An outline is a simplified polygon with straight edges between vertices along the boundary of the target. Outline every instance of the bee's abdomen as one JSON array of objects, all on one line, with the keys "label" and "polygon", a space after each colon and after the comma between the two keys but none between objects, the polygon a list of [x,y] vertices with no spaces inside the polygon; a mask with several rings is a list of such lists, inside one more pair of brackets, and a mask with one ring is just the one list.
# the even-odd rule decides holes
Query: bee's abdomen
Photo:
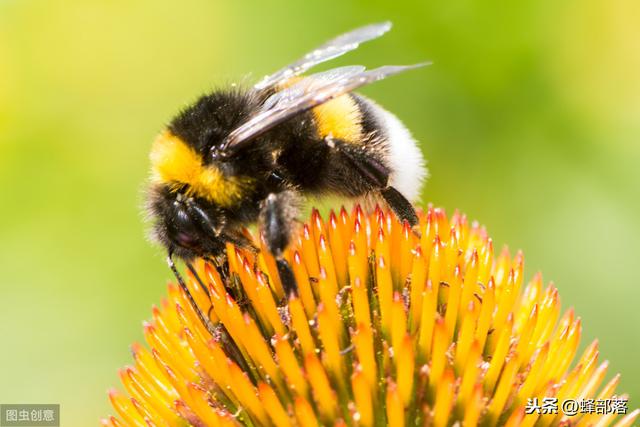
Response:
[{"label": "bee's abdomen", "polygon": [[419,197],[422,184],[427,176],[424,158],[418,144],[403,123],[394,115],[373,101],[360,95],[354,94],[351,95],[358,105],[361,116],[360,124],[363,134],[363,145],[375,145],[375,151],[382,153],[382,161],[390,170],[388,185],[393,187],[403,194],[408,200],[413,201]]},{"label": "bee's abdomen", "polygon": [[346,94],[303,114],[271,135],[274,140],[287,141],[285,149],[280,152],[278,163],[286,172],[287,178],[302,190],[312,194],[333,194],[351,197],[358,197],[392,185],[409,200],[416,200],[419,195],[421,183],[426,174],[423,157],[415,141],[408,131],[396,117],[368,99],[356,94]]}]

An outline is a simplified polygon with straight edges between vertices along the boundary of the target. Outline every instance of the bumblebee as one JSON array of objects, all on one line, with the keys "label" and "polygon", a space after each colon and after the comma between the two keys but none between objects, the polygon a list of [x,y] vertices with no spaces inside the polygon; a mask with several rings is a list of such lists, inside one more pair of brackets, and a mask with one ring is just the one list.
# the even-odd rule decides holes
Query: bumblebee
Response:
[{"label": "bumblebee", "polygon": [[152,237],[167,249],[169,265],[182,283],[173,261],[174,256],[183,260],[193,273],[191,262],[196,257],[212,259],[224,254],[226,242],[247,248],[253,246],[242,232],[243,226],[259,222],[268,248],[276,258],[283,285],[295,293],[295,280],[282,255],[290,240],[300,204],[305,196],[334,195],[352,197],[374,196],[383,199],[399,218],[415,226],[418,220],[410,201],[416,198],[426,172],[421,152],[408,130],[395,116],[366,97],[351,92],[357,88],[401,72],[425,65],[385,66],[369,70],[362,66],[345,66],[306,76],[300,76],[314,66],[355,49],[362,43],[379,37],[391,28],[390,22],[362,27],[337,37],[307,54],[297,61],[266,77],[250,88],[230,87],[205,95],[177,115],[154,141],[150,155],[152,172],[147,195],[148,211],[153,222]]}]

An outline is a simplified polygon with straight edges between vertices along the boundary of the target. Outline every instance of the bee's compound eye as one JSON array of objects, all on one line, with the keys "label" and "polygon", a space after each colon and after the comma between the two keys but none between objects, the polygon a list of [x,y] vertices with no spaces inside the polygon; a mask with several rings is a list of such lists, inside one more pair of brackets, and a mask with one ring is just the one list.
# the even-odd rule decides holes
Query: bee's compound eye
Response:
[{"label": "bee's compound eye", "polygon": [[196,246],[197,241],[192,235],[182,232],[180,232],[176,235],[176,239],[179,244],[180,245],[184,247],[191,248],[192,248]]}]

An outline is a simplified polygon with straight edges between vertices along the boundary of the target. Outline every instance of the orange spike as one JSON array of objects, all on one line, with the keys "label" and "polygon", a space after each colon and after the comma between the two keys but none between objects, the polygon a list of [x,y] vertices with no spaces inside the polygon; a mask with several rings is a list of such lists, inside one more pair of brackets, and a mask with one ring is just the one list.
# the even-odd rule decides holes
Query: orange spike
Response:
[{"label": "orange spike", "polygon": [[461,372],[466,363],[467,357],[474,338],[474,333],[476,325],[478,311],[475,307],[475,305],[472,300],[468,306],[464,315],[458,336],[458,340],[456,344],[455,365],[456,371]]},{"label": "orange spike", "polygon": [[447,365],[447,352],[450,344],[447,340],[447,333],[445,324],[443,319],[439,318],[436,320],[433,339],[433,350],[431,366],[430,381],[431,385],[435,388],[439,382],[441,377],[443,374]]},{"label": "orange spike", "polygon": [[534,352],[535,348],[531,343],[531,339],[532,335],[537,323],[538,315],[538,306],[534,304],[534,306],[527,321],[523,322],[522,327],[519,334],[517,332],[513,333],[518,337],[518,341],[516,351],[522,356],[525,361],[530,359],[531,355],[529,349]]},{"label": "orange spike", "polygon": [[[387,212],[385,216],[385,229],[387,237],[390,241],[390,254],[400,254],[402,233],[402,227],[398,219],[393,213]],[[391,269],[393,281],[396,288],[399,288],[401,285],[400,281],[402,260],[398,255],[393,257],[387,258],[389,261]]]},{"label": "orange spike", "polygon": [[288,427],[293,425],[290,421],[287,413],[281,404],[274,390],[267,384],[261,381],[258,385],[258,392],[260,400],[271,420],[276,427]]},{"label": "orange spike", "polygon": [[298,292],[306,313],[310,319],[314,316],[316,309],[316,304],[313,292],[311,287],[308,273],[299,252],[295,250],[293,257],[292,268],[298,287]]},{"label": "orange spike", "polygon": [[165,357],[170,356],[170,359],[174,362],[174,366],[180,373],[183,377],[190,378],[193,374],[192,366],[181,359],[186,353],[182,347],[174,354],[173,349],[169,347],[167,342],[163,339],[162,335],[158,334],[158,329],[145,321],[143,329],[145,338],[150,347],[160,354],[164,355]]},{"label": "orange spike", "polygon": [[546,362],[550,345],[548,341],[543,347],[539,349],[528,374],[521,387],[518,396],[518,401],[522,403],[526,402],[526,399],[536,395],[536,393],[540,387],[539,387],[543,382],[544,378],[542,376],[543,372],[542,370]]},{"label": "orange spike", "polygon": [[451,413],[451,408],[454,396],[454,383],[455,379],[453,371],[449,369],[447,369],[436,387],[436,392],[433,422],[434,427],[446,427]]},{"label": "orange spike", "polygon": [[352,240],[349,245],[348,255],[347,259],[349,274],[349,278],[351,286],[354,286],[356,279],[359,279],[366,284],[368,279],[368,262],[364,248],[360,250]]},{"label": "orange spike", "polygon": [[536,273],[533,278],[525,288],[523,294],[520,296],[518,306],[519,307],[518,311],[519,313],[515,325],[517,331],[520,331],[527,320],[530,313],[533,308],[539,301],[539,297],[542,291],[542,277],[540,273]]},{"label": "orange spike", "polygon": [[382,226],[378,231],[376,235],[375,251],[376,259],[384,258],[386,260],[391,260],[391,243],[390,238],[387,237]]},{"label": "orange spike", "polygon": [[445,323],[448,333],[448,340],[451,340],[454,334],[457,318],[458,305],[461,293],[462,280],[460,268],[461,267],[457,266],[454,269],[454,273],[452,278],[449,282],[449,292],[445,316]]},{"label": "orange spike", "polygon": [[479,267],[478,252],[474,248],[469,262],[466,267],[462,287],[462,292],[459,305],[460,309],[459,312],[461,316],[464,310],[472,299],[477,288],[478,272]]},{"label": "orange spike", "polygon": [[423,303],[421,317],[419,332],[419,339],[418,343],[420,350],[422,360],[428,360],[431,353],[433,332],[436,319],[437,295],[433,288],[432,282],[428,280],[422,296]]},{"label": "orange spike", "polygon": [[329,368],[332,374],[341,384],[344,378],[345,370],[342,361],[342,356],[340,352],[339,333],[335,328],[335,320],[331,318],[331,315],[324,305],[320,304],[318,307],[318,331],[324,350],[323,355],[323,359]]},{"label": "orange spike", "polygon": [[396,375],[397,385],[400,394],[405,407],[408,407],[413,397],[413,388],[415,359],[413,347],[413,342],[410,336],[407,333],[400,344],[396,347],[394,347],[394,354],[396,358],[396,367],[397,371]]},{"label": "orange spike", "polygon": [[241,265],[242,259],[239,252],[236,249],[230,242],[225,244],[226,249],[226,253],[229,254],[227,260],[229,267],[229,273],[238,273]]},{"label": "orange spike", "polygon": [[318,427],[319,423],[317,418],[312,407],[307,400],[301,397],[296,397],[294,404],[294,410],[296,417],[297,421],[301,427]]},{"label": "orange spike", "polygon": [[279,371],[274,361],[268,344],[255,322],[248,314],[244,314],[244,322],[245,346],[251,358],[260,372],[266,377],[276,381],[279,379]]},{"label": "orange spike", "polygon": [[320,267],[316,247],[312,233],[308,224],[304,224],[302,234],[300,238],[301,240],[301,253],[308,272],[311,277],[318,277]]},{"label": "orange spike", "polygon": [[307,397],[308,391],[308,385],[298,364],[297,359],[293,350],[287,339],[283,337],[277,336],[274,338],[275,344],[275,350],[279,366],[285,376],[290,388],[298,395],[303,397]]},{"label": "orange spike", "polygon": [[425,288],[427,272],[427,270],[425,262],[420,245],[414,250],[414,258],[412,266],[410,290],[410,327],[411,333],[415,333],[420,325],[422,306],[422,295]]},{"label": "orange spike", "polygon": [[108,394],[112,405],[121,418],[129,425],[139,427],[145,427],[145,423],[143,418],[137,410],[133,406],[129,400],[114,389],[111,389]]},{"label": "orange spike", "polygon": [[510,344],[511,332],[513,324],[513,315],[510,314],[502,331],[497,341],[496,348],[493,354],[489,368],[486,374],[485,381],[486,389],[490,391],[493,390],[496,384],[504,362],[509,349]]},{"label": "orange spike", "polygon": [[276,303],[273,298],[273,295],[271,289],[265,281],[262,274],[259,271],[255,278],[254,284],[248,284],[248,286],[255,286],[258,299],[259,299],[259,303],[263,310],[265,319],[266,318],[270,325],[269,332],[275,330],[276,333],[281,334],[286,333],[286,329],[279,314]]},{"label": "orange spike", "polygon": [[444,251],[444,246],[441,242],[439,236],[436,236],[434,240],[429,263],[428,278],[432,283],[435,290],[437,290],[441,281],[445,280],[447,276],[446,266],[446,262],[443,251]]},{"label": "orange spike", "polygon": [[399,278],[399,286],[404,287],[407,278],[411,272],[413,260],[412,251],[415,244],[415,237],[410,225],[407,221],[403,221],[400,238],[399,253],[395,256],[400,259]]},{"label": "orange spike", "polygon": [[337,414],[336,399],[335,393],[331,388],[329,380],[325,371],[321,363],[313,353],[308,353],[305,358],[305,368],[313,393],[314,398],[322,414],[329,419],[334,419]]},{"label": "orange spike", "polygon": [[275,293],[278,299],[282,299],[284,296],[284,290],[279,276],[275,258],[268,249],[264,233],[260,232],[259,235],[260,252],[257,257],[260,270],[268,275],[269,279],[268,281],[271,288]]},{"label": "orange spike", "polygon": [[425,259],[429,259],[431,251],[436,234],[436,228],[437,228],[434,211],[430,208],[427,213],[425,218],[424,223],[421,227],[422,233],[420,241],[420,245],[423,249]]},{"label": "orange spike", "polygon": [[337,288],[330,285],[330,281],[326,276],[323,268],[321,267],[318,285],[320,293],[320,301],[318,308],[322,304],[327,313],[327,317],[332,323],[332,329],[336,334],[341,343],[345,339],[344,326],[341,316],[338,309],[337,296]]},{"label": "orange spike", "polygon": [[346,246],[342,232],[342,228],[340,227],[338,218],[332,210],[329,217],[328,233],[331,251],[332,255],[339,287],[344,287],[347,283],[347,257]]},{"label": "orange spike", "polygon": [[354,418],[360,426],[367,427],[373,425],[373,397],[369,383],[359,364],[357,365],[351,378],[353,391],[357,414]]},{"label": "orange spike", "polygon": [[391,315],[391,332],[392,346],[395,352],[397,348],[399,348],[404,339],[407,329],[407,322],[403,298],[398,292],[394,292],[390,315]]},{"label": "orange spike", "polygon": [[460,254],[459,239],[459,235],[455,227],[451,227],[449,231],[448,241],[445,246],[446,271],[450,272],[453,271],[458,264],[458,258]]},{"label": "orange spike", "polygon": [[342,236],[343,236],[345,245],[345,249],[347,248],[346,244],[350,241],[351,235],[352,227],[350,222],[351,220],[343,204],[340,209],[338,217],[338,227],[340,228]]},{"label": "orange spike", "polygon": [[463,427],[473,427],[478,425],[478,421],[482,412],[483,412],[484,406],[482,390],[482,386],[479,382],[474,388],[470,398],[469,403],[466,407],[465,414],[463,422]]},{"label": "orange spike", "polygon": [[317,242],[322,234],[326,235],[326,228],[323,220],[320,214],[318,209],[312,208],[310,219],[311,228],[314,234],[315,239]]},{"label": "orange spike", "polygon": [[269,323],[265,309],[261,303],[261,299],[258,293],[256,283],[256,277],[252,267],[247,258],[243,258],[240,268],[238,272],[243,285],[243,289],[256,312],[259,318],[261,324],[270,329],[272,328]]},{"label": "orange spike", "polygon": [[358,272],[361,272],[360,268],[363,268],[365,271],[368,270],[366,263],[369,253],[369,246],[367,240],[367,234],[365,229],[365,225],[356,219],[353,230],[351,242],[352,242],[354,246],[354,250],[353,254],[350,251],[350,255],[356,254],[361,258],[358,259],[360,262],[357,267],[359,267]]},{"label": "orange spike", "polygon": [[300,300],[294,297],[290,297],[289,302],[289,308],[292,324],[292,328],[296,333],[298,341],[303,353],[311,353],[315,352],[315,344],[309,328],[309,323],[301,303]]},{"label": "orange spike", "polygon": [[246,373],[241,370],[235,363],[230,363],[228,365],[233,386],[232,388],[238,400],[245,409],[262,424],[268,424],[268,416],[257,395],[256,390],[249,379]]},{"label": "orange spike", "polygon": [[482,296],[482,301],[476,329],[475,333],[475,337],[478,341],[481,349],[483,349],[485,345],[492,322],[492,320],[495,304],[495,289],[493,281],[490,278],[486,289]]},{"label": "orange spike", "polygon": [[461,405],[464,405],[465,409],[469,407],[474,389],[475,386],[478,380],[480,364],[482,363],[481,347],[478,341],[476,339],[472,344],[468,355],[466,364],[462,373],[462,380],[460,385],[459,396],[458,401],[459,399]]},{"label": "orange spike", "polygon": [[387,386],[386,401],[387,423],[390,426],[401,426],[405,425],[404,410],[402,399],[398,390],[397,386],[392,382]]},{"label": "orange spike", "polygon": [[352,301],[355,320],[356,324],[364,323],[367,324],[371,324],[371,318],[368,291],[362,280],[356,276],[352,290]]},{"label": "orange spike", "polygon": [[551,334],[558,318],[560,309],[557,289],[553,286],[549,286],[539,307],[538,316],[538,322],[534,331],[532,339],[538,346],[545,342]]},{"label": "orange spike", "polygon": [[369,323],[360,323],[352,337],[358,361],[362,370],[368,381],[370,388],[375,391],[377,383],[377,367],[374,350],[373,333]]},{"label": "orange spike", "polygon": [[378,295],[380,311],[380,319],[382,328],[382,332],[385,336],[389,336],[391,325],[391,311],[393,295],[393,287],[390,269],[389,268],[384,258],[380,256],[376,264],[376,271],[378,291]]},{"label": "orange spike", "polygon": [[155,389],[160,395],[164,396],[168,401],[176,398],[177,394],[164,374],[158,367],[152,355],[148,350],[137,343],[134,343],[131,348],[133,356],[135,360],[135,364],[140,376],[144,378],[148,384],[152,384]]},{"label": "orange spike", "polygon": [[190,408],[194,411],[196,416],[208,426],[215,426],[219,425],[219,418],[215,411],[209,405],[209,395],[208,391],[198,384],[190,383],[187,387],[189,394],[188,399]]},{"label": "orange spike", "polygon": [[507,246],[505,245],[495,261],[495,264],[493,270],[493,276],[495,281],[496,287],[497,298],[500,298],[505,285],[507,281],[507,276],[508,276],[511,264],[511,259],[509,250]]},{"label": "orange spike", "polygon": [[324,235],[320,235],[319,239],[318,248],[318,255],[320,267],[321,272],[324,268],[326,278],[329,284],[335,289],[335,293],[337,293],[341,286],[346,285],[346,281],[339,285],[337,279],[336,271],[331,250],[327,241]]},{"label": "orange spike", "polygon": [[489,417],[493,420],[497,420],[501,414],[507,400],[514,389],[514,385],[513,385],[515,377],[519,365],[519,361],[517,355],[513,354],[506,364],[502,373],[497,387],[492,400],[488,408]]}]

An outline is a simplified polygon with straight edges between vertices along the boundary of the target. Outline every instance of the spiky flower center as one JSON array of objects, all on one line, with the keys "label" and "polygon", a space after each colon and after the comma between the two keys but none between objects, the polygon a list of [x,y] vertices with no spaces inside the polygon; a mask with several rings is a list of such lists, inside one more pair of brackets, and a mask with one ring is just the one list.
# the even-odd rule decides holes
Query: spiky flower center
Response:
[{"label": "spiky flower center", "polygon": [[[535,275],[522,292],[524,260],[521,252],[512,257],[505,248],[496,258],[493,245],[485,230],[456,212],[450,220],[440,208],[420,213],[420,237],[380,208],[367,215],[357,206],[350,215],[343,209],[324,222],[316,210],[286,255],[298,284],[298,295],[286,297],[278,277],[276,265],[261,239],[254,239],[262,251],[256,254],[228,245],[226,262],[221,267],[200,261],[197,272],[205,287],[190,276],[189,288],[199,306],[217,327],[213,338],[199,320],[181,289],[170,284],[168,297],[153,313],[153,320],[144,327],[149,350],[138,344],[133,346],[135,365],[121,370],[121,378],[130,398],[112,390],[110,398],[121,419],[113,417],[102,421],[105,425],[216,425],[293,426],[344,425],[368,426],[435,425],[556,425],[570,422],[585,426],[612,421],[616,414],[524,414],[530,398],[614,399],[619,375],[602,387],[608,363],[598,364],[597,342],[592,343],[572,367],[581,335],[581,323],[571,308],[561,316],[557,288],[543,285],[541,275]],[[617,421],[619,426],[630,425],[638,414],[637,410]]]}]

